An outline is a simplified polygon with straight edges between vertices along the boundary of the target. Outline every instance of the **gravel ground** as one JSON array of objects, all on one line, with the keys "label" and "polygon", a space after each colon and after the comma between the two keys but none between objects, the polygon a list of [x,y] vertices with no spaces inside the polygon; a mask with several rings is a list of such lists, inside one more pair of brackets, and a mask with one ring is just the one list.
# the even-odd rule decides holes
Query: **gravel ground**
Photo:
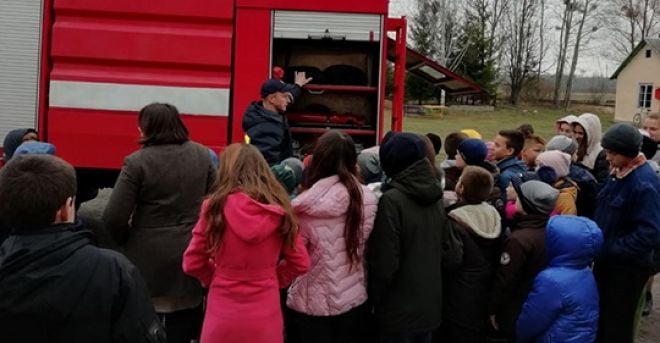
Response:
[{"label": "gravel ground", "polygon": [[[110,248],[116,248],[112,240],[103,227],[101,216],[106,203],[111,193],[111,189],[102,189],[97,198],[82,205],[79,211],[79,215],[86,223],[88,227],[96,233],[99,246]],[[660,343],[660,276],[654,286],[654,299],[656,299],[653,312],[649,316],[642,319],[639,336],[637,342],[640,343]]]}]

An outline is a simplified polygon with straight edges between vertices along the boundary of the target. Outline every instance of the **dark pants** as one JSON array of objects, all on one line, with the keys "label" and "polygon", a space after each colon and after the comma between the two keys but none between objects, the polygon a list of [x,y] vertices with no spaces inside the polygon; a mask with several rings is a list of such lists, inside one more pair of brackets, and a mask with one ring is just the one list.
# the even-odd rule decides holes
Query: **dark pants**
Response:
[{"label": "dark pants", "polygon": [[166,331],[167,337],[167,341],[170,343],[190,343],[191,340],[199,340],[200,336],[203,319],[203,306],[201,305],[195,308],[168,313],[159,313],[158,315]]},{"label": "dark pants", "polygon": [[286,339],[287,343],[359,343],[368,341],[369,337],[368,328],[369,315],[366,305],[361,305],[342,314],[334,316],[312,316],[297,312],[289,309],[287,317]]},{"label": "dark pants", "polygon": [[387,335],[382,337],[381,343],[432,343],[432,330],[427,332],[417,333],[401,334]]},{"label": "dark pants", "polygon": [[486,341],[486,336],[484,331],[474,330],[457,324],[447,320],[444,320],[440,328],[433,333],[433,342],[436,343],[477,343],[482,343]]},{"label": "dark pants", "polygon": [[649,269],[632,266],[620,267],[609,266],[601,263],[595,263],[594,274],[598,287],[600,299],[600,315],[597,342],[602,343],[634,343],[635,317],[639,302],[646,283],[651,274]]}]

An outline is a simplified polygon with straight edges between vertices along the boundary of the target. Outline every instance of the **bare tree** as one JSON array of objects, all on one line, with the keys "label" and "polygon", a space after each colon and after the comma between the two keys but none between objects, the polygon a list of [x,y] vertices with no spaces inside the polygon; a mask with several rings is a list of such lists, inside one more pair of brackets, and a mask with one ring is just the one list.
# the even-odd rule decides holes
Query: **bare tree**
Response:
[{"label": "bare tree", "polygon": [[597,4],[597,0],[585,0],[581,2],[576,2],[576,11],[580,14],[577,31],[573,48],[573,52],[570,72],[569,73],[564,98],[564,109],[566,110],[570,104],[573,81],[583,43],[600,27],[599,18],[596,13],[599,8]]},{"label": "bare tree", "polygon": [[576,1],[572,0],[561,0],[563,4],[560,20],[561,18],[561,25],[559,28],[560,32],[559,49],[557,56],[557,61],[555,75],[555,84],[553,96],[553,101],[556,107],[560,107],[560,94],[565,67],[566,65],[570,39],[572,35],[573,22],[573,18],[576,7]]},{"label": "bare tree", "polygon": [[607,10],[607,14],[611,17],[608,21],[608,28],[611,33],[611,42],[614,52],[613,58],[617,60],[622,60],[626,57],[633,51],[637,44],[647,37],[651,37],[660,33],[660,0],[606,0]]},{"label": "bare tree", "polygon": [[519,0],[512,2],[506,12],[506,31],[508,32],[507,47],[507,51],[504,63],[505,63],[511,89],[510,102],[515,105],[519,104],[521,92],[528,80],[533,77],[538,62],[539,50],[539,41],[537,32],[540,6],[540,0]]}]

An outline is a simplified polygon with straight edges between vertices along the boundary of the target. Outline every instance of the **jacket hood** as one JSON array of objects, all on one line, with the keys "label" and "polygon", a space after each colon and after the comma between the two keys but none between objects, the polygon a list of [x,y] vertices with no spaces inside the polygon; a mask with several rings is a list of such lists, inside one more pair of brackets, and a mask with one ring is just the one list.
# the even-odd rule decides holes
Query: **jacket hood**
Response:
[{"label": "jacket hood", "polygon": [[[66,269],[70,268],[69,259],[76,251],[89,245],[93,239],[92,233],[80,225],[62,224],[14,234],[5,241],[0,249],[0,288],[4,293],[13,295],[0,297],[0,310],[10,308],[19,312],[21,308],[39,307],[39,301],[34,299],[35,294],[43,294],[45,285],[58,288],[48,291],[53,292],[66,291],[61,288],[66,288],[72,292],[64,297],[56,299],[51,305],[59,317],[66,318],[77,303],[71,300],[80,289],[68,289],[71,280],[63,280],[55,285],[51,283],[44,283],[44,280],[57,280]],[[26,302],[25,299],[33,299],[35,302]]]},{"label": "jacket hood", "polygon": [[[348,211],[349,199],[349,195],[347,189],[339,180],[338,176],[334,175],[322,179],[316,182],[313,186],[296,197],[292,202],[293,208],[296,213],[322,218],[336,217],[345,215]],[[377,204],[377,199],[370,193],[365,192],[365,188],[361,186],[364,205],[373,205]]]},{"label": "jacket hood", "polygon": [[17,147],[23,143],[23,137],[29,132],[35,130],[31,129],[24,128],[20,129],[15,129],[9,132],[5,137],[3,144],[3,148],[6,160],[8,160],[13,156],[15,151]]},{"label": "jacket hood", "polygon": [[548,223],[546,233],[546,251],[550,266],[556,266],[580,268],[584,268],[588,266],[599,253],[603,244],[603,238],[601,230],[593,221],[583,217],[569,215],[553,216]]},{"label": "jacket hood", "polygon": [[227,228],[231,230],[242,240],[251,243],[258,243],[264,240],[280,227],[285,212],[283,208],[278,205],[263,204],[251,198],[246,194],[242,192],[236,192],[228,195],[224,210],[224,214],[227,221]]},{"label": "jacket hood", "polygon": [[476,234],[481,237],[488,239],[499,238],[501,231],[501,217],[494,207],[486,203],[482,203],[477,205],[465,205],[449,212],[449,217],[472,230]]},{"label": "jacket hood", "polygon": [[284,115],[265,109],[261,101],[256,101],[251,103],[243,118],[243,126],[246,131],[250,128],[264,121],[269,121],[281,124],[284,120]]},{"label": "jacket hood", "polygon": [[425,158],[414,163],[404,170],[397,174],[389,182],[387,186],[398,190],[414,199],[418,203],[424,205],[429,205],[442,199],[443,193],[443,189],[441,183],[432,173],[434,166]]},{"label": "jacket hood", "polygon": [[576,121],[578,117],[572,114],[570,114],[568,115],[558,119],[555,123],[555,126],[558,131],[559,129],[561,124],[564,123],[568,123],[569,125]]},{"label": "jacket hood", "polygon": [[577,118],[574,123],[580,124],[584,129],[587,136],[587,153],[582,162],[586,166],[593,170],[598,155],[602,150],[601,144],[602,134],[602,126],[599,117],[591,113],[584,113]]}]

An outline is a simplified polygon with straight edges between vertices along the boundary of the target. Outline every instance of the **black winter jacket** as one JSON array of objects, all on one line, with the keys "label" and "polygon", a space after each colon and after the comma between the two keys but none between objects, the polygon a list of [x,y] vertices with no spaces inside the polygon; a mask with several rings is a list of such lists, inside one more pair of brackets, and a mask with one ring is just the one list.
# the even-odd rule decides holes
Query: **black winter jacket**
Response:
[{"label": "black winter jacket", "polygon": [[262,102],[253,102],[248,108],[244,114],[242,123],[242,127],[249,139],[251,144],[257,147],[263,155],[269,165],[279,164],[282,160],[293,156],[292,141],[288,121],[285,115],[268,110],[264,108]]},{"label": "black winter jacket", "polygon": [[398,174],[387,184],[387,188],[380,199],[374,227],[367,246],[368,278],[368,292],[370,300],[374,304],[379,330],[385,334],[407,333],[429,331],[440,325],[442,309],[442,258],[443,242],[446,238],[449,223],[443,208],[442,198],[443,192],[440,182],[433,176],[431,163],[424,158]]},{"label": "black winter jacket", "polygon": [[545,229],[550,216],[544,215],[525,215],[516,215],[515,222],[511,235],[506,239],[500,259],[500,264],[496,272],[490,306],[490,314],[496,315],[496,319],[503,334],[508,337],[513,337],[518,316],[527,297],[532,288],[534,280],[539,272],[544,269],[547,264],[547,256],[545,250]]},{"label": "black winter jacket", "polygon": [[63,224],[21,232],[14,232],[0,248],[0,341],[7,342],[165,342],[164,334],[148,297],[144,283],[137,269],[124,256],[112,251],[98,248],[90,244],[92,236],[90,232],[77,225]]}]

